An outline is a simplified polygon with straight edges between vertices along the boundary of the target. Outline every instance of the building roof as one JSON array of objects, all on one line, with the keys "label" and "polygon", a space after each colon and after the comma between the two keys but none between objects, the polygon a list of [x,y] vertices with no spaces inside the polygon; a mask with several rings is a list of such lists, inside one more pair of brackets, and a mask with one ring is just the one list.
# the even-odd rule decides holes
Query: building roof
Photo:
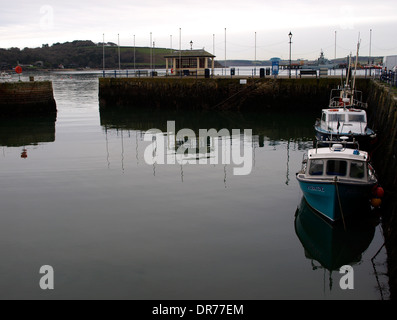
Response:
[{"label": "building roof", "polygon": [[176,50],[172,52],[172,54],[166,55],[163,57],[167,58],[171,58],[188,57],[207,57],[214,58],[216,57],[203,49],[198,49],[200,50],[180,50],[182,51]]}]

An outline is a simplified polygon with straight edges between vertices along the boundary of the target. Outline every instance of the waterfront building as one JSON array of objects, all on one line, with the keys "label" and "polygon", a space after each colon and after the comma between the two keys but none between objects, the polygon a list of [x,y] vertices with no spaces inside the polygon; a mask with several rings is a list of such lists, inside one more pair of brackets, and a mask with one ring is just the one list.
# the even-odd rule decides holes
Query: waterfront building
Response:
[{"label": "waterfront building", "polygon": [[211,74],[214,74],[215,56],[202,49],[198,50],[176,50],[171,54],[165,56],[166,62],[166,69],[167,75],[174,75],[178,76],[183,75],[196,75],[200,76],[209,75],[209,69],[211,69]]}]

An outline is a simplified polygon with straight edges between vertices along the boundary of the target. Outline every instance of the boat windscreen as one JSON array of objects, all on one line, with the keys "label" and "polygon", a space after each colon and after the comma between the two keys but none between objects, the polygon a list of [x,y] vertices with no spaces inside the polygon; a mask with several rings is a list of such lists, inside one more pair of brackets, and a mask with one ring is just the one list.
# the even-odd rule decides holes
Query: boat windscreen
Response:
[{"label": "boat windscreen", "polygon": [[326,174],[332,176],[346,176],[347,170],[347,161],[341,160],[328,160],[327,163],[327,169]]},{"label": "boat windscreen", "polygon": [[336,114],[329,114],[328,117],[328,121],[336,122],[339,121],[344,122],[345,120],[345,114],[340,114],[334,113]]},{"label": "boat windscreen", "polygon": [[361,114],[349,114],[349,122],[365,122],[365,116]]},{"label": "boat windscreen", "polygon": [[322,160],[311,160],[310,163],[309,171],[309,175],[322,175],[323,173],[324,161]]},{"label": "boat windscreen", "polygon": [[350,173],[350,177],[353,178],[360,179],[364,178],[365,166],[366,165],[362,162],[357,162],[353,161],[351,162]]}]

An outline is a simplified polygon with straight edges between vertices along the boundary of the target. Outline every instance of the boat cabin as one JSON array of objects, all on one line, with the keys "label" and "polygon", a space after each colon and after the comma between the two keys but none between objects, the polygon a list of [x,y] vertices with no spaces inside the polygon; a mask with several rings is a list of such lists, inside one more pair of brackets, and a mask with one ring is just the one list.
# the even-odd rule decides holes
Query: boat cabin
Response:
[{"label": "boat cabin", "polygon": [[344,108],[339,108],[335,109],[324,109],[322,112],[320,124],[321,129],[327,132],[332,132],[344,134],[365,134],[367,127],[367,119],[366,112],[363,110],[351,108],[350,109]]},{"label": "boat cabin", "polygon": [[307,178],[322,179],[331,179],[336,176],[349,180],[364,181],[368,179],[368,166],[367,162],[368,158],[368,152],[345,148],[342,144],[335,144],[331,147],[311,149],[308,154],[307,165],[304,171]]}]

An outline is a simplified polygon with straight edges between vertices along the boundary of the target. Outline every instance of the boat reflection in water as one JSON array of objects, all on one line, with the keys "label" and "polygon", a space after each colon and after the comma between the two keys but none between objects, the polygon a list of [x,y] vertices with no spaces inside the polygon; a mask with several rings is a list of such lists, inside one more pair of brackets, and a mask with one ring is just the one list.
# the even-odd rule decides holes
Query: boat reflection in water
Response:
[{"label": "boat reflection in water", "polygon": [[312,209],[308,205],[303,196],[301,202],[297,210],[295,216],[295,230],[296,234],[304,248],[305,257],[311,260],[312,270],[322,269],[330,271],[330,291],[332,288],[332,271],[338,272],[341,267],[345,265],[352,266],[361,262],[362,256],[373,240],[375,233],[375,223],[369,219],[360,219],[350,220],[345,229],[342,223],[334,224],[330,224]]}]

